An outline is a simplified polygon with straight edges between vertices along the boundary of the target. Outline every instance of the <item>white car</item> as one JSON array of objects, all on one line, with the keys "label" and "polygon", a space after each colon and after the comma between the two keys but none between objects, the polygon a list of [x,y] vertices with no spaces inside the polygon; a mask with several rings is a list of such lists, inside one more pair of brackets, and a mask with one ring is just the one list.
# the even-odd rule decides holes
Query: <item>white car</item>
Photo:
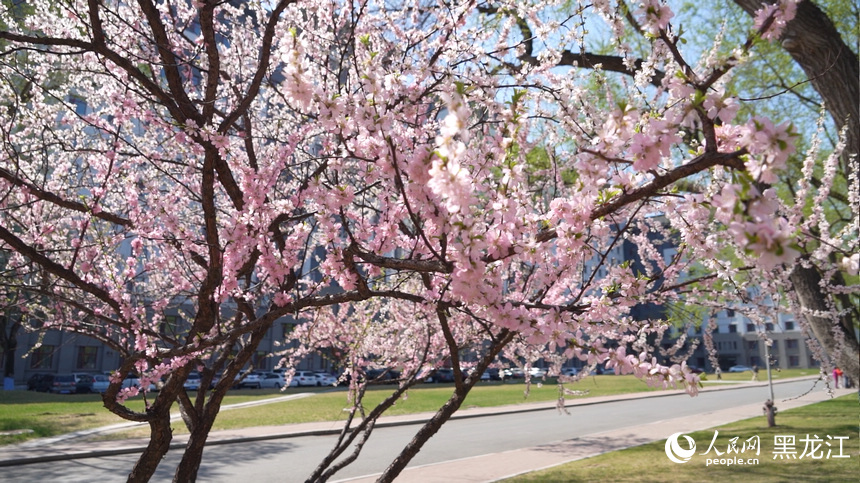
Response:
[{"label": "white car", "polygon": [[544,369],[536,367],[531,367],[528,371],[531,377],[536,377],[538,378],[543,377],[548,373]]},{"label": "white car", "polygon": [[325,372],[316,372],[315,376],[317,379],[317,386],[334,386],[337,382],[337,377],[329,373]]},{"label": "white car", "polygon": [[239,388],[260,388],[262,387],[261,383],[262,375],[264,373],[256,372],[252,372],[245,375],[241,380],[238,385]]},{"label": "white car", "polygon": [[311,371],[296,371],[293,378],[293,382],[294,380],[298,386],[317,386],[321,385],[321,384],[315,373]]},{"label": "white car", "polygon": [[[286,384],[285,378],[283,373],[268,372],[264,373],[261,373],[259,377],[259,388],[272,388],[279,389],[285,386]],[[294,379],[290,382],[290,387],[295,387],[298,385],[296,380]]]},{"label": "white car", "polygon": [[188,376],[184,383],[183,382],[183,386],[186,390],[195,391],[199,391],[201,384],[201,378],[199,373],[193,372],[188,374]]}]

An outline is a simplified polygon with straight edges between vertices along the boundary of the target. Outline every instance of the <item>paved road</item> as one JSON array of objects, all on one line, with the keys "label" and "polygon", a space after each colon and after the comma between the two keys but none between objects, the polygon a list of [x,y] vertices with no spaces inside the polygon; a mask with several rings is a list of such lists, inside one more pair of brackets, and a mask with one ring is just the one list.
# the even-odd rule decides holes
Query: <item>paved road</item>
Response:
[{"label": "paved road", "polygon": [[[738,406],[751,405],[757,409],[767,397],[767,388],[759,386],[704,393],[696,398],[678,395],[602,403],[571,408],[570,414],[560,414],[555,410],[548,410],[450,421],[425,447],[410,466],[424,465],[580,438],[655,421],[694,416]],[[332,445],[333,436],[304,436],[291,438],[207,447],[199,476],[201,482],[301,482],[310,473],[320,458]],[[0,469],[0,480],[11,482],[26,482],[52,480],[63,482],[123,481],[135,458],[129,455],[82,459],[9,467]],[[380,472],[417,430],[417,426],[378,428],[358,460],[338,474],[337,478],[354,478]],[[812,386],[812,381],[806,380],[775,385],[777,401],[802,394]],[[169,481],[180,456],[179,452],[170,452],[153,481]],[[760,415],[760,410],[751,409],[750,417]]]}]

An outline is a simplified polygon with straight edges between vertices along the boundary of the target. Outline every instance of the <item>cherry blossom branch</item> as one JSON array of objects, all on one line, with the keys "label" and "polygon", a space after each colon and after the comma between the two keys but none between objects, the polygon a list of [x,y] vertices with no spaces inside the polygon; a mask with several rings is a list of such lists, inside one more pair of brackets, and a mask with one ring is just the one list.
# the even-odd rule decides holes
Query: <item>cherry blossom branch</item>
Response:
[{"label": "cherry blossom branch", "polygon": [[[716,166],[724,166],[738,170],[744,170],[744,164],[741,157],[747,153],[746,148],[732,153],[707,152],[695,158],[688,163],[673,169],[665,174],[656,176],[648,183],[640,187],[618,195],[608,202],[598,206],[592,211],[590,218],[594,220],[608,215],[629,204],[655,195],[663,189],[680,180]],[[558,235],[555,229],[546,229],[536,235],[537,242],[544,242],[556,238]]]},{"label": "cherry blossom branch", "polygon": [[262,82],[267,72],[269,67],[272,49],[272,44],[277,26],[285,9],[298,0],[280,0],[271,11],[269,18],[262,35],[259,51],[260,55],[255,73],[249,84],[245,95],[241,99],[235,109],[225,117],[218,127],[217,132],[224,134],[245,113],[257,97],[259,93]]},{"label": "cherry blossom branch", "polygon": [[35,248],[26,243],[9,231],[4,226],[0,225],[0,239],[7,243],[12,249],[26,257],[43,268],[50,273],[70,283],[84,291],[93,295],[108,305],[118,313],[120,312],[120,306],[118,302],[112,298],[108,291],[82,279],[78,276],[76,272],[57,263],[44,255]]},{"label": "cherry blossom branch", "polygon": [[[620,73],[633,77],[642,67],[645,62],[641,59],[633,59],[633,68],[628,67],[628,62],[622,57],[613,55],[597,54],[589,52],[575,52],[568,49],[560,50],[560,56],[555,63],[556,66],[566,66],[595,69],[599,68],[605,71]],[[533,53],[533,41],[534,37],[532,30],[527,21],[509,10],[501,10],[497,7],[491,6],[479,6],[478,11],[485,14],[493,14],[500,13],[513,16],[522,35],[525,48],[523,53],[517,55],[517,59],[526,64],[534,66],[545,65]],[[649,83],[657,87],[661,87],[665,73],[656,69]],[[517,71],[522,68],[505,63]]]},{"label": "cherry blossom branch", "polygon": [[97,211],[82,203],[65,199],[54,193],[44,190],[32,183],[24,180],[4,168],[0,167],[0,178],[7,180],[11,184],[23,188],[29,193],[39,199],[53,204],[57,206],[81,213],[84,213],[96,218],[124,227],[132,228],[133,224],[130,220],[115,214],[101,210]]}]

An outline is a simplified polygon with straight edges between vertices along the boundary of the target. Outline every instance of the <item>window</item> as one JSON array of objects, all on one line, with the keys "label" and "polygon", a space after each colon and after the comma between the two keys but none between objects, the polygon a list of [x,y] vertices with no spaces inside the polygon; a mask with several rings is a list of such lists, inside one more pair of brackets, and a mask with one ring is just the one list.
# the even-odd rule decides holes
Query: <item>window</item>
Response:
[{"label": "window", "polygon": [[75,110],[76,114],[83,116],[89,113],[90,111],[88,108],[87,102],[83,99],[75,95],[70,95],[68,99],[69,103],[73,104],[75,106]]},{"label": "window", "polygon": [[294,324],[287,323],[283,323],[285,324],[282,324],[282,337],[283,339],[287,339],[294,328]]},{"label": "window", "polygon": [[53,369],[53,356],[55,347],[51,345],[42,345],[32,351],[30,357],[30,369]]},{"label": "window", "polygon": [[769,331],[773,331],[774,329],[774,325],[771,323],[766,323],[765,326],[766,330]]},{"label": "window", "polygon": [[733,324],[732,324],[728,326],[729,328],[729,333],[737,333],[737,325]]},{"label": "window", "polygon": [[758,348],[758,341],[756,340],[752,341],[747,341],[747,349],[750,350],[757,350]]},{"label": "window", "polygon": [[789,356],[789,366],[792,367],[797,367],[800,365],[799,362],[799,356],[797,356],[791,355],[793,356]]},{"label": "window", "polygon": [[175,337],[179,335],[179,317],[172,315],[165,315],[160,326],[160,330],[161,334],[166,336]]},{"label": "window", "polygon": [[732,309],[727,309],[726,314],[727,312],[727,317],[731,317],[730,318],[735,316],[735,311]]},{"label": "window", "polygon": [[265,369],[267,365],[267,357],[269,353],[265,351],[256,351],[252,357],[251,363],[254,368],[260,370]]},{"label": "window", "polygon": [[755,330],[755,325],[751,323],[747,323],[749,324],[746,324],[746,331],[749,332],[754,332]]},{"label": "window", "polygon": [[783,324],[785,324],[785,330],[790,331],[790,330],[794,330],[794,322],[792,321],[787,321]]},{"label": "window", "polygon": [[797,349],[798,347],[798,340],[794,339],[787,339],[785,342],[787,350],[788,349]]},{"label": "window", "polygon": [[77,351],[77,362],[76,369],[95,370],[97,367],[98,346],[78,346]]}]

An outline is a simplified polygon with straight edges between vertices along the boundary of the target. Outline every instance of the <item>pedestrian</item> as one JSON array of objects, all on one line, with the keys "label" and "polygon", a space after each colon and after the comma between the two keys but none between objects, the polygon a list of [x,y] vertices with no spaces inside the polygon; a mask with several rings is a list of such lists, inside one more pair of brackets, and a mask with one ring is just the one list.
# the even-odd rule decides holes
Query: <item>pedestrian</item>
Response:
[{"label": "pedestrian", "polygon": [[720,380],[722,379],[721,374],[722,372],[719,366],[715,370],[716,376],[718,380]]},{"label": "pedestrian", "polygon": [[839,388],[839,378],[843,375],[843,371],[840,368],[837,367],[833,370],[834,388]]},{"label": "pedestrian", "polygon": [[752,367],[752,381],[754,381],[754,382],[759,380],[758,378],[759,368],[758,366],[754,364]]}]

